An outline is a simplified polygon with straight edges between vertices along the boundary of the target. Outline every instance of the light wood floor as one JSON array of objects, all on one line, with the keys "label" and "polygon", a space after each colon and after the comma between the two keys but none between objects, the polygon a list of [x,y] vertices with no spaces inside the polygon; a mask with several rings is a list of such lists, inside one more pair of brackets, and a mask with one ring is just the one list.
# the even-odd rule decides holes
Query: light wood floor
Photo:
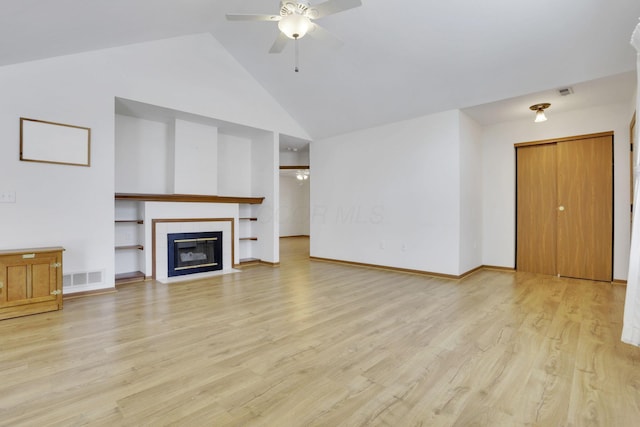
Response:
[{"label": "light wood floor", "polygon": [[150,282],[122,287],[114,294],[67,300],[63,311],[0,321],[0,426],[151,425],[210,426],[592,426],[623,427],[640,425],[640,349],[619,342],[625,287],[517,273],[482,271],[460,282],[307,260],[308,238],[282,239],[281,267],[258,266],[210,280],[169,284]]}]

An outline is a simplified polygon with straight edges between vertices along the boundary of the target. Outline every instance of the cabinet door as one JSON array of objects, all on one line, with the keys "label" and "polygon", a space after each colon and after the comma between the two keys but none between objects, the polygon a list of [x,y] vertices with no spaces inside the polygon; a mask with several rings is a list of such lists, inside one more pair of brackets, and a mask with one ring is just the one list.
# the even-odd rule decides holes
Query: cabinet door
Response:
[{"label": "cabinet door", "polygon": [[25,258],[21,255],[4,256],[0,260],[0,280],[3,285],[0,289],[0,306],[13,306],[37,302],[54,301],[59,297],[53,293],[57,288],[58,283],[56,262],[60,262],[55,254],[38,254],[33,258]]},{"label": "cabinet door", "polygon": [[3,302],[10,303],[14,303],[17,301],[27,300],[28,296],[28,283],[27,281],[28,265],[11,260],[7,260],[11,265],[6,265],[6,279],[3,281],[6,292],[5,297]]},{"label": "cabinet door", "polygon": [[557,144],[558,173],[558,274],[562,276],[602,281],[610,281],[612,277],[613,196],[612,136],[601,137],[562,142]]}]

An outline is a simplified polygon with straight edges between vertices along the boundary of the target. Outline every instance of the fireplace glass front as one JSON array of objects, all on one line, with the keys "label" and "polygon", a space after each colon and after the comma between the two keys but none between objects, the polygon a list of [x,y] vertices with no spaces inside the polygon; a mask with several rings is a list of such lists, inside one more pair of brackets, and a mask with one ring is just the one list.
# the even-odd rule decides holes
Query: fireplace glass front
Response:
[{"label": "fireplace glass front", "polygon": [[175,233],[168,234],[168,276],[170,277],[204,272],[222,270],[222,231],[218,232]]}]

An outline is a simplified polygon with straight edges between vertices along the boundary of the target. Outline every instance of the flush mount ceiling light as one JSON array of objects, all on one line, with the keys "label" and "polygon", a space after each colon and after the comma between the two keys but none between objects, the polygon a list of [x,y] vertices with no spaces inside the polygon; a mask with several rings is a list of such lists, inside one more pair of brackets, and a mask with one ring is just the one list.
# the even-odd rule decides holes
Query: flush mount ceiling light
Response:
[{"label": "flush mount ceiling light", "polygon": [[550,107],[551,103],[538,103],[540,104],[536,104],[529,107],[530,109],[536,112],[536,114],[534,122],[538,123],[546,121],[547,119],[545,115],[544,110]]}]

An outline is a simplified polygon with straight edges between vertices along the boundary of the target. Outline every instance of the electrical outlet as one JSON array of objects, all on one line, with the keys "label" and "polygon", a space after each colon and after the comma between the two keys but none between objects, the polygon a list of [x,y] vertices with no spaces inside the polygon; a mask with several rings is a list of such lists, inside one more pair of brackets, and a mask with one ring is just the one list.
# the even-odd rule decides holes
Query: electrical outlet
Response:
[{"label": "electrical outlet", "polygon": [[16,199],[16,195],[15,191],[0,191],[0,203],[15,203]]}]

